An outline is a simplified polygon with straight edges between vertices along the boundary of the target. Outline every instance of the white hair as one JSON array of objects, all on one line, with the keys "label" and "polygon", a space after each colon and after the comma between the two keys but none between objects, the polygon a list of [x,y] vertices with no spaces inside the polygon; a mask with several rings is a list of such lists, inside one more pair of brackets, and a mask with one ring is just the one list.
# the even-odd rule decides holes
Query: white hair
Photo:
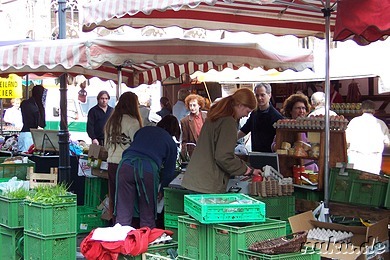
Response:
[{"label": "white hair", "polygon": [[316,92],[312,94],[311,98],[311,102],[312,106],[316,107],[317,106],[321,105],[325,105],[325,93],[323,92]]}]

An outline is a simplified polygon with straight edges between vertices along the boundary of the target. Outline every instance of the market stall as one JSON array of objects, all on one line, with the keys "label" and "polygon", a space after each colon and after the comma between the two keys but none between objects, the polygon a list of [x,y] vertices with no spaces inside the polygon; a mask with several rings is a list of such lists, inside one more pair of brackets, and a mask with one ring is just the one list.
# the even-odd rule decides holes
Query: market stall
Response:
[{"label": "market stall", "polygon": [[[299,37],[310,36],[322,37],[326,39],[325,54],[325,78],[326,108],[327,112],[330,107],[330,81],[329,68],[330,62],[329,55],[331,35],[337,25],[335,21],[338,17],[337,0],[303,2],[277,1],[246,1],[242,2],[228,1],[198,1],[164,2],[154,1],[147,5],[142,5],[135,0],[131,4],[123,5],[109,1],[102,1],[85,5],[84,10],[85,14],[83,24],[83,31],[90,31],[99,26],[111,29],[117,28],[123,25],[130,25],[134,27],[142,27],[150,24],[152,18],[154,25],[159,27],[174,26],[180,26],[184,28],[194,28],[198,22],[199,27],[209,29],[223,29],[229,31],[245,31],[255,33],[272,33],[276,35],[292,34]],[[352,34],[357,33],[364,35],[366,27],[369,33],[371,29],[376,32],[377,37],[371,38],[368,42],[386,38],[388,24],[378,20],[368,18],[367,21],[358,19],[356,28],[364,30],[347,30],[347,35],[338,34],[340,40],[344,40]],[[362,5],[352,3],[353,9],[357,16],[376,17],[389,15],[380,8],[374,8],[380,5],[374,0]],[[329,193],[328,186],[329,176],[329,114],[325,112],[325,165],[324,184],[325,202],[328,203]],[[341,23],[342,19],[348,20],[352,16],[340,14],[338,32],[343,32],[345,23]],[[348,5],[352,2],[344,1],[344,12],[349,12]],[[203,19],[198,19],[199,14],[203,14]],[[237,13],[237,9],[243,11]],[[375,31],[375,27],[381,29]],[[382,73],[384,79],[386,74]],[[354,39],[362,39],[358,37]]]},{"label": "market stall", "polygon": [[[202,1],[174,3],[167,2],[147,5],[145,9],[136,5],[117,5],[111,1],[101,1],[97,3],[89,4],[86,8],[88,15],[85,19],[84,30],[91,30],[97,26],[102,26],[108,28],[116,28],[124,24],[143,27],[145,20],[149,25],[151,19],[159,17],[154,23],[158,26],[179,25],[185,28],[191,27],[198,22],[200,27],[216,29],[235,30],[242,30],[256,32],[263,29],[267,25],[267,33],[275,30],[277,34],[294,34],[302,37],[302,29],[314,28],[312,24],[321,19],[325,16],[325,27],[322,19],[318,29],[321,36],[325,32],[326,44],[326,52],[329,53],[330,32],[334,29],[332,21],[336,16],[336,6],[338,1],[313,1],[309,2],[271,1],[262,1],[258,2],[250,1]],[[329,131],[329,116],[326,111],[325,118],[325,135],[324,164],[325,172],[329,170],[330,152],[329,142],[332,135]],[[327,110],[329,110],[329,55],[325,60],[325,77],[327,96]],[[202,244],[197,244],[192,250],[197,253],[202,253]],[[233,17],[235,18],[239,15],[241,19],[225,19],[231,7]],[[304,16],[305,25],[295,22],[298,15]],[[188,23],[192,16],[197,17],[198,12],[203,14],[203,20],[195,18]],[[329,200],[328,187],[325,187],[325,202]],[[377,236],[384,240],[388,239],[388,235],[377,234]],[[369,8],[364,8],[364,17],[370,17],[365,13],[373,10]],[[328,185],[328,174],[325,174],[324,183]],[[187,242],[179,235],[179,249],[180,243]],[[210,255],[217,251],[216,246],[211,249]],[[197,227],[197,223],[190,223],[203,231],[202,225]],[[387,224],[382,222],[379,226],[384,229]],[[180,255],[189,253],[182,248]],[[179,234],[180,232],[180,223],[186,222],[179,218]],[[264,22],[265,13],[269,23]],[[237,9],[242,9],[243,13],[237,13]],[[368,234],[367,228],[362,234]],[[273,22],[273,15],[278,18]],[[308,35],[316,35],[311,31]],[[206,239],[198,239],[200,243]],[[370,1],[375,7],[374,1]],[[186,245],[188,251],[190,246]],[[255,14],[251,15],[252,10]],[[239,26],[233,22],[236,21]],[[357,7],[362,7],[356,4]]]}]

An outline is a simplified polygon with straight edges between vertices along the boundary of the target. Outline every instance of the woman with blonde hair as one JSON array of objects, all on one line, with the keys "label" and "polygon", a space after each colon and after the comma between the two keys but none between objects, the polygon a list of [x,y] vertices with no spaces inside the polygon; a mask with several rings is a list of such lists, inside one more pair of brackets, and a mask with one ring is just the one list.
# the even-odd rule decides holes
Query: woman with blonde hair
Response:
[{"label": "woman with blonde hair", "polygon": [[104,139],[105,146],[108,152],[108,156],[107,160],[108,164],[109,211],[112,215],[114,207],[114,202],[116,187],[116,174],[119,163],[122,158],[122,154],[125,149],[129,147],[133,140],[135,134],[142,126],[142,121],[138,106],[138,97],[135,93],[129,92],[125,92],[120,96],[119,100],[105,125],[105,141]]},{"label": "woman with blonde hair", "polygon": [[244,88],[237,90],[234,94],[220,100],[211,107],[199,137],[197,144],[187,168],[183,179],[182,186],[193,191],[203,193],[222,193],[226,192],[227,184],[230,177],[235,176],[244,175],[249,176],[262,174],[260,170],[251,168],[243,161],[234,154],[237,138],[237,134],[238,120],[243,117],[248,116],[249,113],[256,108],[257,104],[256,98],[251,90]]}]

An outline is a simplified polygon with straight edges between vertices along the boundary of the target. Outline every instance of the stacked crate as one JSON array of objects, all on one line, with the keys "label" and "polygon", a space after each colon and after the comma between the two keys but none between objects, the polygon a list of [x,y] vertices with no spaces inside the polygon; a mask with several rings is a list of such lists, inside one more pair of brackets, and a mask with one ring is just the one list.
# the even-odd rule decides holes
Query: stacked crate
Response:
[{"label": "stacked crate", "polygon": [[330,200],[337,202],[368,206],[373,207],[381,207],[386,206],[386,195],[388,187],[389,179],[375,174],[368,173],[353,169],[337,168],[332,168],[330,172],[329,191],[330,189]]},{"label": "stacked crate", "polygon": [[307,248],[299,252],[272,255],[253,252],[254,251],[245,250],[241,250],[243,249],[238,250],[238,260],[320,260],[321,258],[319,251],[320,250],[315,250],[311,248]]},{"label": "stacked crate", "polygon": [[106,221],[101,218],[102,210],[99,210],[98,207],[105,199],[108,193],[108,179],[97,177],[85,177],[84,205],[80,206],[77,206],[77,233],[80,234],[85,233],[89,233],[93,229],[99,227],[104,227],[108,225],[108,221]]},{"label": "stacked crate", "polygon": [[26,160],[28,161],[24,163],[14,163],[10,162],[8,163],[4,163],[5,161],[8,157],[0,157],[0,178],[11,178],[15,176],[16,176],[18,180],[26,180],[27,175],[30,167],[33,167],[35,170],[35,162],[30,160]]},{"label": "stacked crate", "polygon": [[24,199],[14,199],[8,198],[4,196],[0,196],[0,259],[5,259],[16,260],[23,259],[23,252],[20,245],[18,248],[18,246],[23,238],[24,210]]},{"label": "stacked crate", "polygon": [[295,215],[295,196],[287,196],[265,197],[260,197],[255,196],[257,197],[252,197],[260,201],[265,203],[266,207],[266,217],[269,218],[283,220],[287,221],[289,217]]},{"label": "stacked crate", "polygon": [[[191,216],[178,216],[179,245],[179,259],[236,259],[239,249],[246,249],[252,244],[258,241],[274,238],[286,235],[286,222],[284,221],[265,218],[265,204],[247,196],[242,194],[207,194],[203,195],[187,195],[184,200],[185,210]],[[211,205],[202,204],[203,197],[209,200],[214,198],[212,197],[221,198],[230,201],[237,197],[241,200],[247,200],[249,203],[241,204],[232,203]]]},{"label": "stacked crate", "polygon": [[173,236],[173,240],[178,241],[178,217],[183,215],[187,215],[184,210],[184,196],[190,193],[188,190],[169,188],[164,188],[164,223],[165,229],[170,230],[174,232]]},{"label": "stacked crate", "polygon": [[[17,259],[23,259],[23,249],[22,245],[23,239],[24,215],[24,199],[13,199],[0,195],[0,259],[8,259],[12,260]],[[0,157],[0,180],[5,182],[14,177],[20,180],[26,180],[30,167],[35,168],[35,163],[29,159],[24,163],[3,163],[9,157]]]},{"label": "stacked crate", "polygon": [[24,204],[24,259],[39,259],[43,260],[50,259],[76,259],[76,223],[77,199],[75,194],[68,193],[70,194],[63,196],[66,198],[66,202],[54,204],[46,204],[26,201]]},{"label": "stacked crate", "polygon": [[209,259],[207,249],[208,251],[208,225],[203,224],[187,215],[178,217],[178,239],[179,245],[178,249],[179,259]]},{"label": "stacked crate", "polygon": [[90,207],[94,208],[96,209],[104,200],[108,193],[108,179],[97,177],[87,177],[86,176],[85,181],[85,182],[84,205]]},{"label": "stacked crate", "polygon": [[262,223],[243,223],[217,224],[210,227],[208,235],[209,253],[208,259],[233,259],[237,254],[239,249],[246,249],[255,242],[280,237],[286,235],[286,225],[285,221],[266,219],[266,221]]}]

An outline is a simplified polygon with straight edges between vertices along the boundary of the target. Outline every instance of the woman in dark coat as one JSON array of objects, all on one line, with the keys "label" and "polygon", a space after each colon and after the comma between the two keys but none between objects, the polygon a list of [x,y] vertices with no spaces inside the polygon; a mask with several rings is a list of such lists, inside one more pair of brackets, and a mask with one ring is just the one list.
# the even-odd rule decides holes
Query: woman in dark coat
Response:
[{"label": "woman in dark coat", "polygon": [[[140,227],[156,228],[155,219],[157,215],[156,207],[158,198],[161,199],[163,195],[163,188],[167,186],[174,178],[175,169],[178,151],[177,145],[173,137],[179,138],[180,132],[180,128],[177,119],[172,115],[167,115],[155,126],[147,126],[142,128],[135,133],[133,143],[123,153],[121,162],[119,164],[116,178],[117,188],[115,206],[116,223],[123,225],[131,225],[133,216],[137,215],[135,211],[139,209]],[[159,183],[161,186],[159,191],[158,189]]]}]

